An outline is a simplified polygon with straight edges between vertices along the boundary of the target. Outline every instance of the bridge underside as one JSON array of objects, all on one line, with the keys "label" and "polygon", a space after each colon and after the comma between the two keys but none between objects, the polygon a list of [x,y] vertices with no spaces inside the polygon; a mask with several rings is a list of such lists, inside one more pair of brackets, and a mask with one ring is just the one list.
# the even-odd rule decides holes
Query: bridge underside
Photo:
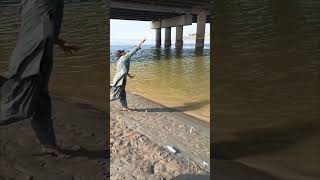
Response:
[{"label": "bridge underside", "polygon": [[[156,21],[164,19],[166,19],[182,15],[184,15],[184,13],[177,13],[157,12],[151,11],[145,10],[147,11],[141,10],[132,10],[117,8],[111,8],[111,19],[128,20],[150,21]],[[192,14],[193,18],[193,23],[196,23],[197,21],[197,14]],[[210,21],[210,15],[207,15],[206,22],[209,23]]]},{"label": "bridge underside", "polygon": [[[210,22],[211,15],[210,10],[213,0],[169,0],[115,0],[113,1],[111,0],[110,5],[110,12],[111,19],[129,20],[144,21],[153,21],[152,27],[156,30],[156,45],[161,47],[161,31],[158,30],[166,27],[165,43],[169,48],[171,45],[171,27],[177,27],[177,36],[182,38],[177,39],[176,46],[182,47],[182,40],[183,26],[187,25],[191,25],[191,23],[197,23],[197,28],[196,47],[203,48],[204,44],[205,24]],[[156,23],[159,26],[155,26]]]}]

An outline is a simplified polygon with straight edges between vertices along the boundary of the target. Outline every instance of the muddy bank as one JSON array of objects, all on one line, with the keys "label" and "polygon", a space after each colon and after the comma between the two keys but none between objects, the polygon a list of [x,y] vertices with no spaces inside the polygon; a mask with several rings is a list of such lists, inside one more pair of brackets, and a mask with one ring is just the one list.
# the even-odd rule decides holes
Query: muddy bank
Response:
[{"label": "muddy bank", "polygon": [[63,180],[80,179],[88,180],[95,179],[100,180],[106,178],[108,169],[107,165],[106,140],[106,135],[107,131],[105,123],[106,113],[93,108],[91,106],[74,102],[68,101],[59,97],[53,97],[53,113],[54,123],[58,145],[71,157],[67,159],[62,159],[46,154],[41,154],[39,144],[32,130],[29,119],[13,124],[6,126],[0,126],[0,179],[31,179],[35,180],[52,179],[59,179]]}]

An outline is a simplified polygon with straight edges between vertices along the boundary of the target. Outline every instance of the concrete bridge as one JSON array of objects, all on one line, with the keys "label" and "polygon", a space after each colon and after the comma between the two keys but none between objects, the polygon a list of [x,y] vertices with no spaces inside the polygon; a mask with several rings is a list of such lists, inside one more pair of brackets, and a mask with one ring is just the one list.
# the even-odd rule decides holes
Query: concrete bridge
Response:
[{"label": "concrete bridge", "polygon": [[130,1],[126,0],[111,0],[110,4],[111,10],[111,19],[133,20],[146,21],[152,21],[151,26],[152,29],[155,29],[156,43],[156,47],[161,47],[161,29],[165,27],[165,36],[164,47],[171,47],[171,28],[176,26],[176,41],[175,46],[179,48],[183,47],[183,26],[190,25],[193,23],[197,23],[196,43],[196,47],[201,49],[204,47],[205,29],[205,24],[210,22],[210,14],[211,16],[210,8],[213,2],[212,0],[196,0],[198,1],[190,0],[157,0],[134,0]]}]

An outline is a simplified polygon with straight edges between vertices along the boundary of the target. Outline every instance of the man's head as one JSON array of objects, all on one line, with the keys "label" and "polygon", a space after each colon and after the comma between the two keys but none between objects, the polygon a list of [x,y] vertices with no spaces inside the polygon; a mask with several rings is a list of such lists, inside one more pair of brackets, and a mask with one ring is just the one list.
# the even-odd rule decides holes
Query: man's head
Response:
[{"label": "man's head", "polygon": [[118,50],[116,54],[116,57],[119,58],[127,53],[123,50]]}]

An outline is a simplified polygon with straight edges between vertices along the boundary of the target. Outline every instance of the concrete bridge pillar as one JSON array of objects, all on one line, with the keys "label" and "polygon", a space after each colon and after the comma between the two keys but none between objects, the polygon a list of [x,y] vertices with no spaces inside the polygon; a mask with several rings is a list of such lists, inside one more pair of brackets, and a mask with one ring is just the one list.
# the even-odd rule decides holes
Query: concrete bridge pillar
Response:
[{"label": "concrete bridge pillar", "polygon": [[165,30],[165,47],[171,47],[171,27],[166,27]]},{"label": "concrete bridge pillar", "polygon": [[205,33],[206,18],[206,14],[203,12],[202,12],[197,15],[197,25],[196,42],[196,48],[198,48],[202,49],[204,47]]},{"label": "concrete bridge pillar", "polygon": [[161,28],[157,28],[156,31],[156,46],[157,48],[161,47]]},{"label": "concrete bridge pillar", "polygon": [[183,26],[177,26],[176,29],[176,42],[175,44],[176,48],[182,48],[183,46]]}]

